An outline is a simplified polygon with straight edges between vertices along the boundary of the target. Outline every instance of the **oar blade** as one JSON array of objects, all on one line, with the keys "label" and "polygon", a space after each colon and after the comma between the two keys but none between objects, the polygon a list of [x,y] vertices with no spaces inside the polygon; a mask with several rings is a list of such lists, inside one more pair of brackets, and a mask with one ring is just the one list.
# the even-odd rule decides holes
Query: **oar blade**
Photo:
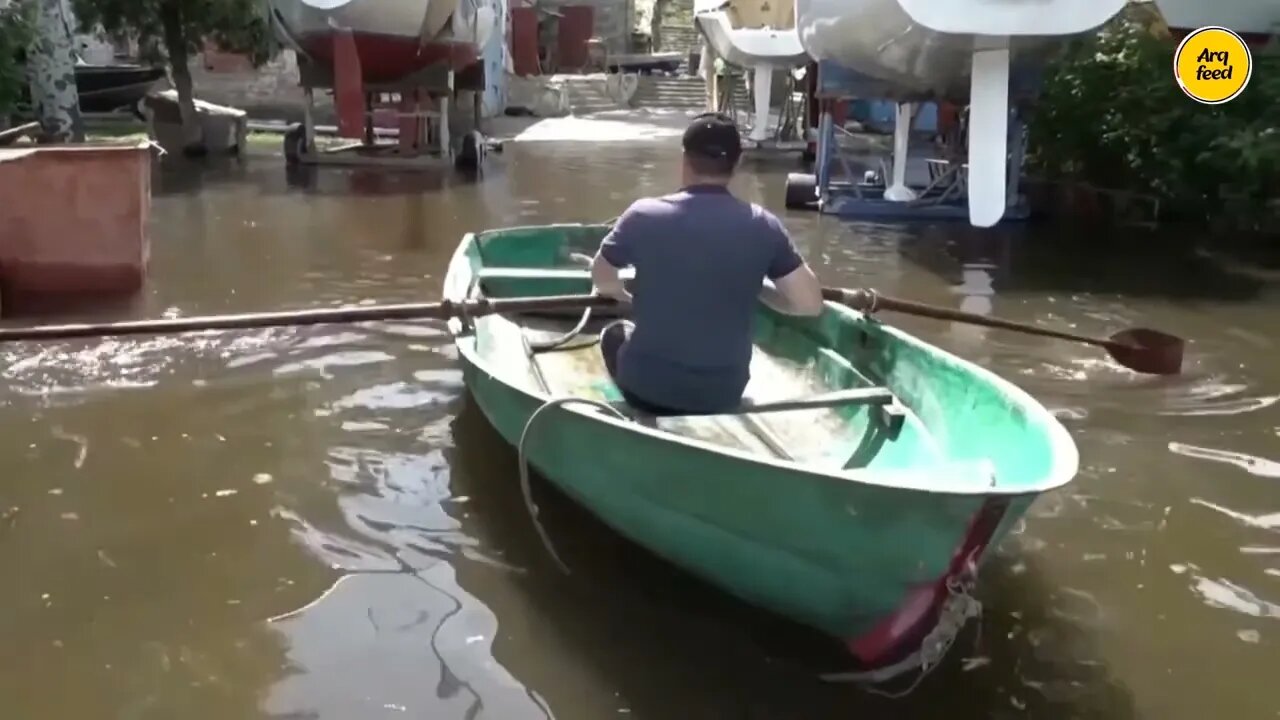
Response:
[{"label": "oar blade", "polygon": [[1156,330],[1145,328],[1132,328],[1120,331],[1110,336],[1107,348],[1112,358],[1125,367],[1141,373],[1161,375],[1175,375],[1181,373],[1185,342],[1182,338]]}]

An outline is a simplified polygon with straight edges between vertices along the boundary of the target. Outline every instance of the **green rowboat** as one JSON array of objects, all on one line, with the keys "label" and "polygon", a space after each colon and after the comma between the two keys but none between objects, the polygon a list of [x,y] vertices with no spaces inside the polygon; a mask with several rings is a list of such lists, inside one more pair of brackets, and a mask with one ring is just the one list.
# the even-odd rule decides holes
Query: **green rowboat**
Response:
[{"label": "green rowboat", "polygon": [[[760,411],[654,419],[629,412],[601,362],[596,326],[570,337],[579,316],[488,316],[449,321],[470,392],[489,422],[546,478],[621,534],[738,597],[842,639],[866,667],[884,667],[921,653],[943,625],[955,626],[955,602],[971,588],[977,569],[1038,495],[1068,483],[1077,472],[1078,452],[1065,428],[1025,391],[982,368],[845,306],[830,303],[819,318],[786,317],[760,304],[755,323],[755,350],[746,400]],[[589,293],[589,273],[571,254],[593,255],[609,226],[569,224],[499,229],[465,236],[443,282],[447,300]],[[571,396],[607,404],[625,415],[591,404],[548,402]],[[813,406],[781,411],[768,404],[798,399]]]}]

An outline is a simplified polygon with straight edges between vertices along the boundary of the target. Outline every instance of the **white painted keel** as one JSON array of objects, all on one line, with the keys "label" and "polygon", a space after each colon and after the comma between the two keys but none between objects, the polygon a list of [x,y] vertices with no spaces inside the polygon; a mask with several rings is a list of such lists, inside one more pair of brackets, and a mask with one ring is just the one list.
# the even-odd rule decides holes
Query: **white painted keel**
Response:
[{"label": "white painted keel", "polygon": [[774,73],[772,67],[768,65],[757,65],[754,69],[753,81],[754,99],[754,114],[751,131],[748,137],[751,141],[762,142],[768,138],[769,114],[771,95],[771,86]]},{"label": "white painted keel", "polygon": [[1009,76],[1009,54],[1008,37],[990,39],[996,46],[979,47],[973,51],[970,93],[970,113],[968,135],[968,179],[967,186],[970,223],[979,227],[992,227],[1003,217],[1006,209]]},{"label": "white painted keel", "polygon": [[906,185],[906,166],[908,158],[909,140],[914,108],[914,103],[897,103],[896,107],[892,171],[892,177],[884,193],[884,199],[895,202],[909,202],[917,199],[917,193]]}]

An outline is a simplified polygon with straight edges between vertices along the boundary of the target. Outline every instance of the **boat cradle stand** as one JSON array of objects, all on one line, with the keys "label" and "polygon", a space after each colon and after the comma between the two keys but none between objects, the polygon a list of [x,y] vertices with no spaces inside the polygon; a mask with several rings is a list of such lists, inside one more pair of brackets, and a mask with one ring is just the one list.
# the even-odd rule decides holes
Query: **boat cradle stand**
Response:
[{"label": "boat cradle stand", "polygon": [[[786,179],[785,196],[786,207],[793,209],[815,209],[822,213],[857,219],[895,220],[969,219],[966,186],[968,169],[961,152],[950,152],[948,157],[927,159],[929,182],[909,188],[906,183],[910,130],[918,103],[899,103],[895,121],[892,169],[868,167],[866,159],[853,158],[841,139],[852,134],[835,122],[834,104],[875,93],[864,91],[869,85],[858,73],[827,61],[818,62],[813,97],[818,102],[819,114],[816,136],[816,155],[813,173],[790,173]],[[1024,220],[1030,215],[1027,201],[1019,194],[1019,178],[1025,154],[1025,128],[1015,108],[1010,108],[1009,166],[1005,220]],[[861,164],[861,177],[854,168]],[[961,131],[954,140],[964,136]]]},{"label": "boat cradle stand", "polygon": [[805,90],[808,68],[788,70],[781,91],[782,99],[775,123],[770,121],[770,111],[761,114],[760,108],[750,109],[740,107],[740,103],[749,99],[760,100],[762,96],[766,108],[773,106],[769,98],[774,73],[781,69],[773,67],[757,68],[755,72],[756,81],[748,85],[746,73],[739,68],[725,65],[721,73],[713,64],[709,71],[708,98],[716,110],[732,118],[742,134],[742,147],[745,157],[751,157],[805,152],[811,128],[806,127],[807,105],[811,100]]},{"label": "boat cradle stand", "polygon": [[[366,83],[357,79],[357,88],[345,87],[351,82],[339,72],[298,56],[300,83],[304,93],[303,122],[293,127],[284,137],[284,153],[289,164],[401,167],[405,168],[438,167],[449,164],[470,170],[482,166],[488,144],[479,128],[484,80],[483,62],[458,73],[443,64],[429,67],[389,83]],[[362,140],[323,149],[316,146],[315,90],[328,90],[333,94],[338,112],[338,135],[351,138],[363,135]],[[396,128],[376,128],[377,117],[390,115],[398,121]],[[355,113],[350,107],[352,90],[364,99]],[[469,100],[469,112],[454,114],[459,100]]]}]

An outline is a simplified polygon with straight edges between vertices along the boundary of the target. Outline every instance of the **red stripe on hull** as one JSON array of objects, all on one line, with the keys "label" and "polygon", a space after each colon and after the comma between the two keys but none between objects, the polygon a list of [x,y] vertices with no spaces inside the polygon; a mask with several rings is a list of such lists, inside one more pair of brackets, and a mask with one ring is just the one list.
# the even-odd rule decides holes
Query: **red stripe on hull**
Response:
[{"label": "red stripe on hull", "polygon": [[943,606],[948,596],[948,581],[963,574],[970,562],[976,563],[985,551],[1007,510],[1007,499],[988,499],[974,516],[944,575],[937,580],[913,591],[898,609],[865,634],[847,641],[847,647],[861,662],[869,666],[881,666],[898,661],[910,653],[938,623]]},{"label": "red stripe on hull", "polygon": [[[479,57],[477,48],[472,43],[454,42],[431,42],[423,44],[416,37],[384,35],[357,32],[353,35],[364,81],[368,83],[380,83],[391,82],[433,65],[447,62],[456,72],[476,63]],[[332,65],[334,61],[333,33],[324,32],[305,35],[298,39],[306,54],[316,60]]]}]

